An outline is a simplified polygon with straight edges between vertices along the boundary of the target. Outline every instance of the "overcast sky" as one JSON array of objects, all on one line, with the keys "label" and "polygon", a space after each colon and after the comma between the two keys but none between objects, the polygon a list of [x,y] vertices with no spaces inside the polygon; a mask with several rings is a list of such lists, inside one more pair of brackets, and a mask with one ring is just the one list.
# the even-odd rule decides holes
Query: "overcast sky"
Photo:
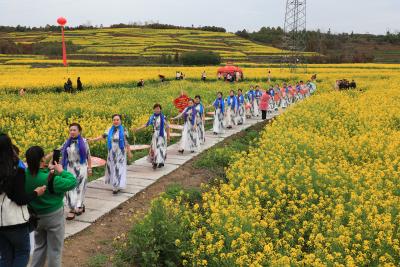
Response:
[{"label": "overcast sky", "polygon": [[[155,21],[162,23],[187,26],[212,25],[225,27],[229,31],[234,31],[245,28],[251,31],[256,30],[263,26],[282,26],[284,22],[284,12],[286,0],[236,0],[223,1],[213,0],[184,0],[178,1],[174,0],[0,0],[0,25],[16,25],[43,26],[47,24],[54,24],[58,16],[65,16],[69,24],[73,26],[89,22],[93,25],[102,25],[106,26],[116,23]],[[384,33],[388,30],[395,31],[400,31],[400,0],[307,0],[307,14],[308,18],[307,25],[309,29],[320,29],[326,32],[330,27],[333,32]]]}]

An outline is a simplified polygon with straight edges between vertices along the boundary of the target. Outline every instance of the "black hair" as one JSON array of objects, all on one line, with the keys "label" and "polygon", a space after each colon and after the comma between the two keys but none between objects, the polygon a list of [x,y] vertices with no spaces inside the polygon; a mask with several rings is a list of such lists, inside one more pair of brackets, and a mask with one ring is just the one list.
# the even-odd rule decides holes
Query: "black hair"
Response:
[{"label": "black hair", "polygon": [[115,119],[113,118],[117,116],[121,119],[119,120],[122,120],[122,116],[119,114],[113,114],[112,117],[112,119]]},{"label": "black hair", "polygon": [[243,92],[242,89],[238,89],[238,91]]},{"label": "black hair", "polygon": [[200,101],[201,100],[201,96],[200,95],[196,95],[195,98],[196,99],[197,97]]},{"label": "black hair", "polygon": [[161,108],[159,109],[162,110],[162,106],[158,103],[156,103],[155,105],[154,103],[153,109],[157,108],[157,107]]},{"label": "black hair", "polygon": [[16,173],[16,169],[15,152],[14,152],[11,140],[9,136],[5,134],[0,134],[0,193],[4,192],[8,186],[9,186],[11,181]]},{"label": "black hair", "polygon": [[230,90],[230,93],[234,93],[234,90]]},{"label": "black hair", "polygon": [[223,96],[223,93],[220,91],[216,93],[218,94],[216,95],[221,94],[219,95]]},{"label": "black hair", "polygon": [[40,164],[42,159],[44,156],[44,151],[41,147],[37,146],[31,146],[26,152],[26,154],[25,154],[29,170],[32,175],[32,176],[36,176],[38,173],[40,168]]},{"label": "black hair", "polygon": [[12,146],[14,153],[18,156],[20,152],[20,150],[16,145],[12,144]]},{"label": "black hair", "polygon": [[82,132],[82,128],[80,124],[78,123],[72,123],[69,125],[69,129],[70,128],[74,126],[78,128],[79,132]]}]

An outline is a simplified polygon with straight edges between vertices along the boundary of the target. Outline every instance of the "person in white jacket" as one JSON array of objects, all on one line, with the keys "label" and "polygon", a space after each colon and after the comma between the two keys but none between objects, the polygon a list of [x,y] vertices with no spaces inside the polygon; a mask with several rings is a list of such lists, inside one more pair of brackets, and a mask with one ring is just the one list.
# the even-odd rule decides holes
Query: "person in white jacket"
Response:
[{"label": "person in white jacket", "polygon": [[25,193],[25,170],[18,166],[19,160],[13,149],[11,140],[6,134],[0,134],[0,266],[11,266],[20,267],[27,266],[29,260],[30,248],[30,244],[29,231],[30,233],[29,220],[30,216],[28,211],[27,204],[34,199],[44,194],[46,186],[37,187],[33,192]]}]

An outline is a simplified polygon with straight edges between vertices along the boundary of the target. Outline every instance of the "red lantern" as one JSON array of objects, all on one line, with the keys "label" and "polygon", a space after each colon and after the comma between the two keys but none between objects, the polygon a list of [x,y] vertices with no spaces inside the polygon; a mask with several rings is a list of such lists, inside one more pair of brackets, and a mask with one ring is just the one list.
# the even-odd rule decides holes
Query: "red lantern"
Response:
[{"label": "red lantern", "polygon": [[57,19],[57,23],[61,26],[64,26],[67,22],[67,21],[64,17],[60,17]]},{"label": "red lantern", "polygon": [[57,19],[57,23],[61,26],[62,34],[62,45],[63,61],[63,65],[66,66],[67,66],[67,60],[66,49],[64,33],[64,26],[67,22],[67,21],[64,17],[60,17]]}]

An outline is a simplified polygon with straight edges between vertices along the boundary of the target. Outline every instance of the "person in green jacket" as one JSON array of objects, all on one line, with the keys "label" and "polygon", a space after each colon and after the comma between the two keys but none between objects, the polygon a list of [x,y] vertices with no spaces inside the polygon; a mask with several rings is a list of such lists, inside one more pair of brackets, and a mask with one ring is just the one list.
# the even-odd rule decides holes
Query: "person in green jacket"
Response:
[{"label": "person in green jacket", "polygon": [[[35,243],[31,266],[34,267],[43,267],[47,259],[47,267],[57,267],[61,266],[62,251],[64,240],[64,232],[65,228],[63,202],[65,192],[72,190],[77,186],[77,180],[74,175],[64,170],[62,166],[56,162],[47,169],[45,162],[45,155],[43,149],[37,145],[27,149],[26,156],[27,163],[25,187],[26,192],[31,192],[39,186],[47,185],[47,189],[42,196],[32,201],[29,205],[39,217],[38,226],[34,233]],[[48,183],[48,179],[50,172],[54,177],[52,185]]]}]

